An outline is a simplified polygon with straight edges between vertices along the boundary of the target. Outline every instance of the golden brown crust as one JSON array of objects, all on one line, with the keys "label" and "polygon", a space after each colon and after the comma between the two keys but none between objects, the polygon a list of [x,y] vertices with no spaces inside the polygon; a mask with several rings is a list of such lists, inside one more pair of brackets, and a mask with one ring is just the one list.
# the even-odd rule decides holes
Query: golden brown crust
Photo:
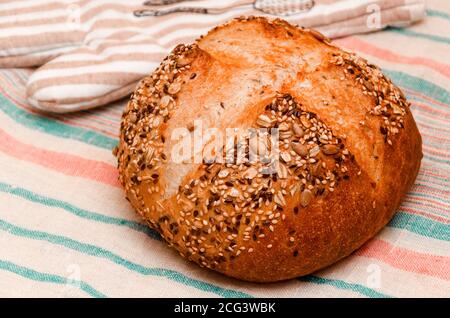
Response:
[{"label": "golden brown crust", "polygon": [[[277,281],[307,274],[327,266],[348,255],[377,233],[392,217],[417,174],[421,159],[421,138],[404,95],[377,68],[363,59],[333,46],[318,32],[295,27],[282,20],[268,20],[264,18],[239,18],[212,30],[193,45],[177,47],[153,74],[139,84],[124,113],[118,150],[120,180],[131,203],[151,227],[155,229],[185,257],[201,265],[240,279],[259,282]],[[185,127],[191,133],[195,119],[201,119],[205,128],[216,127],[220,133],[229,128],[278,128],[280,133],[280,164],[275,166],[275,174],[267,173],[265,163],[173,163],[169,157],[176,142],[171,138],[176,128]]]}]

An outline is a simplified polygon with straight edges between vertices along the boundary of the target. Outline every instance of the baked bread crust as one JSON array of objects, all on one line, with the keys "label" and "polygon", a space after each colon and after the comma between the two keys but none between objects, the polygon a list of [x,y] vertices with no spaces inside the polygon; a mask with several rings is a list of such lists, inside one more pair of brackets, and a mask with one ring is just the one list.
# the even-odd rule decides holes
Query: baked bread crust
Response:
[{"label": "baked bread crust", "polygon": [[[349,255],[377,233],[393,216],[403,197],[415,180],[422,156],[421,138],[404,95],[380,70],[363,59],[333,46],[328,39],[316,31],[299,28],[279,19],[273,20],[257,17],[235,19],[214,29],[194,44],[177,46],[154,73],[141,81],[124,111],[119,145],[117,151],[120,183],[124,186],[127,198],[147,223],[184,257],[206,267],[239,279],[258,282],[272,282],[309,274]],[[261,163],[241,164],[174,163],[168,157],[176,141],[171,138],[175,129],[185,127],[191,132],[195,119],[201,119],[204,127],[217,127],[221,132],[230,127],[274,127],[280,130],[280,163],[275,174],[264,174]]]}]

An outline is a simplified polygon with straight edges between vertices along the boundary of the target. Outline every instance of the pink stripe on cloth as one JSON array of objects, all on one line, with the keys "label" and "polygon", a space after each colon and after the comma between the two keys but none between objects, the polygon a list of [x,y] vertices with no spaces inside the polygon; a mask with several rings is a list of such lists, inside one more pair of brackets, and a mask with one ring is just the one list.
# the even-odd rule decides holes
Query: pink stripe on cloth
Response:
[{"label": "pink stripe on cloth", "polygon": [[[421,209],[418,208],[421,206],[416,203],[405,200],[404,202],[403,200],[403,205],[398,209],[409,214],[418,215],[422,216],[426,218],[446,225],[450,225],[450,220],[444,216],[439,215],[434,212],[429,212],[425,210]],[[404,207],[409,205],[413,206],[413,208]]]},{"label": "pink stripe on cloth", "polygon": [[[438,117],[436,119],[445,120],[447,116],[450,120],[450,114],[448,111],[444,110],[440,110],[435,107],[431,106],[428,104],[416,101],[413,101],[413,107],[423,109],[428,113],[428,115],[432,114]],[[403,90],[407,91],[406,89]],[[441,127],[444,128],[446,127]]]},{"label": "pink stripe on cloth", "polygon": [[14,138],[0,128],[0,151],[8,155],[21,160],[25,160],[70,176],[79,177],[92,180],[115,187],[120,187],[117,170],[113,165],[104,162],[82,158],[78,156],[42,149],[29,144],[26,144]]},{"label": "pink stripe on cloth", "polygon": [[[444,212],[449,215],[450,215],[450,205],[446,205],[442,203],[440,202],[442,201],[437,201],[432,199],[424,198],[420,197],[420,202],[427,202],[434,205],[441,207]],[[413,199],[414,197],[414,195],[410,195],[412,194],[406,196],[406,199],[410,198]],[[441,191],[444,193],[448,196],[448,192],[446,191]],[[417,186],[419,185],[415,185],[415,188],[419,187]],[[422,194],[422,191],[421,192]]]},{"label": "pink stripe on cloth", "polygon": [[450,257],[439,256],[417,252],[396,246],[384,241],[377,239],[373,239],[366,244],[354,254],[365,257],[378,259],[396,268],[406,271],[435,277],[446,280],[450,280]]},{"label": "pink stripe on cloth", "polygon": [[[417,91],[410,89],[406,88],[402,88],[406,94],[407,93],[409,95],[416,96],[421,98],[425,100],[430,103],[445,107],[445,108],[450,109],[449,105],[440,101],[435,98],[434,97],[425,95]],[[448,116],[450,115],[448,112],[441,112],[444,114]],[[429,109],[435,109],[433,110],[440,111],[437,109],[431,108]]]},{"label": "pink stripe on cloth", "polygon": [[440,63],[431,59],[420,57],[410,57],[398,54],[391,51],[387,49],[383,49],[376,46],[365,41],[363,41],[355,37],[348,37],[344,38],[335,40],[335,44],[336,43],[352,50],[354,50],[374,56],[385,60],[391,62],[415,65],[422,65],[430,68],[446,76],[446,77],[450,77],[450,66],[444,63]]},{"label": "pink stripe on cloth", "polygon": [[435,215],[435,214],[419,211],[415,209],[403,206],[399,208],[401,209],[401,210],[410,214],[413,214],[423,216],[430,219],[446,224],[450,224],[450,222],[449,220]]}]

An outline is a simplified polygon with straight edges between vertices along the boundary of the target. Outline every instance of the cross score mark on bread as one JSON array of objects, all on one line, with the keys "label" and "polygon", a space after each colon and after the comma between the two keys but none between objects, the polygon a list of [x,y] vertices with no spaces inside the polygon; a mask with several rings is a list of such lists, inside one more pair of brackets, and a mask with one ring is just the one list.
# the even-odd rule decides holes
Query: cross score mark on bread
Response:
[{"label": "cross score mark on bread", "polygon": [[[421,139],[404,95],[380,70],[363,59],[331,45],[326,37],[315,31],[298,28],[284,21],[253,17],[236,19],[214,29],[194,44],[177,46],[154,73],[140,82],[124,113],[118,155],[120,180],[132,205],[152,228],[158,230],[168,243],[179,251],[181,255],[201,265],[240,279],[263,282],[280,280],[308,274],[347,256],[370,238],[390,220],[404,195],[414,180],[420,165],[421,153]],[[265,162],[226,163],[175,163],[169,158],[176,141],[170,137],[177,128],[186,126],[190,132],[194,121],[200,119],[206,128],[215,127],[221,132],[230,127],[241,128],[275,128],[279,131],[278,160],[274,173],[265,173]]]}]

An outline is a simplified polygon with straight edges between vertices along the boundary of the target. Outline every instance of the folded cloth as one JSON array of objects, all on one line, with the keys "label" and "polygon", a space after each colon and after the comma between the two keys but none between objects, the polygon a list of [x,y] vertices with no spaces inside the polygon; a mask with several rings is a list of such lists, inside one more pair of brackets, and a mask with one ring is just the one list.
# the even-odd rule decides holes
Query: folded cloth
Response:
[{"label": "folded cloth", "polygon": [[[300,12],[277,10],[278,15],[293,23],[309,28],[313,27],[333,38],[358,33],[375,31],[388,26],[404,26],[422,19],[425,13],[424,0],[290,0],[170,1],[175,3],[162,6],[143,5],[144,0],[115,0],[81,1],[65,0],[56,1],[30,0],[20,1],[4,0],[0,5],[0,67],[22,67],[39,66],[28,80],[27,87],[27,97],[30,104],[37,109],[53,112],[68,112],[100,106],[128,95],[140,79],[151,72],[165,55],[177,44],[190,42],[214,26],[237,16],[248,15],[277,16],[264,9],[264,5],[273,6],[280,3],[284,8],[305,6],[305,10]],[[159,16],[134,16],[138,10],[167,10],[181,7],[208,8],[211,13],[207,14],[189,12],[175,13]]]}]

